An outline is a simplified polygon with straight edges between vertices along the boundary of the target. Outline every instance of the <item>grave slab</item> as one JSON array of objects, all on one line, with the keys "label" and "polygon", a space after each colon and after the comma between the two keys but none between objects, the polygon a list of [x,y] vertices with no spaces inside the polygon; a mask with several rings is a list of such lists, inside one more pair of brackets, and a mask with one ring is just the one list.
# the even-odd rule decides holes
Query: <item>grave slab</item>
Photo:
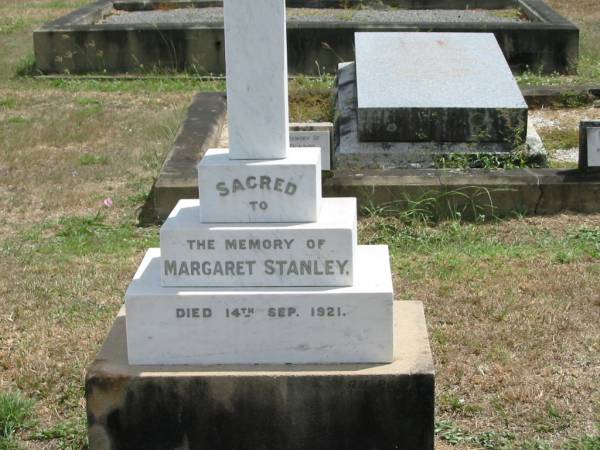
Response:
[{"label": "grave slab", "polygon": [[[355,63],[340,63],[336,84],[336,107],[338,112],[335,126],[337,130],[332,164],[335,170],[362,172],[367,169],[428,169],[436,167],[436,159],[457,153],[466,154],[476,154],[483,153],[505,155],[513,149],[509,143],[495,142],[463,142],[459,143],[445,142],[364,142],[360,141],[357,117],[357,103]],[[532,124],[528,122],[526,144],[522,150],[527,160],[537,164],[546,164],[547,154],[539,136]]]},{"label": "grave slab", "polygon": [[227,149],[209,149],[198,166],[198,180],[200,197],[203,205],[202,220],[207,223],[224,222],[312,222],[317,220],[321,196],[321,150],[317,148],[295,148],[289,150],[287,158],[276,160],[230,160]]},{"label": "grave slab", "polygon": [[[199,222],[202,206],[198,200],[181,200],[160,230],[162,265],[162,286],[351,286],[353,278],[353,256],[357,243],[356,220],[356,200],[352,198],[323,198],[318,222],[291,224],[274,223],[256,224],[208,224]],[[283,274],[279,269],[285,267]]]},{"label": "grave slab", "polygon": [[493,34],[487,33],[355,33],[358,133],[361,141],[391,142],[501,142],[516,143],[525,141],[527,129],[527,105]]},{"label": "grave slab", "polygon": [[354,285],[347,287],[193,288],[162,287],[160,281],[161,275],[160,249],[149,249],[125,295],[127,311],[128,353],[130,364],[222,364],[281,363],[370,363],[391,361],[393,356],[392,321],[393,291],[387,246],[357,246]]},{"label": "grave slab", "polygon": [[88,370],[86,380],[86,398],[91,450],[202,448],[217,450],[275,450],[334,449],[355,450],[376,449],[433,450],[434,422],[434,369],[421,302],[395,302],[394,362],[386,364],[196,366],[133,366],[128,364],[124,309],[119,314],[102,348]]}]

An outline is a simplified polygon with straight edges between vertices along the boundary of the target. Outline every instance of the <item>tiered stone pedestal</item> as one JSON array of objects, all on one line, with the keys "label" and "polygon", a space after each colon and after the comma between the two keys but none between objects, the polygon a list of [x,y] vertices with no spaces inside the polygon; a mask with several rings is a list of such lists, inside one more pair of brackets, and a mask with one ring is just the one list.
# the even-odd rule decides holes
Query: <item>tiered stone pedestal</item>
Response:
[{"label": "tiered stone pedestal", "polygon": [[395,302],[387,246],[357,246],[355,199],[321,199],[320,149],[290,149],[287,157],[280,160],[232,160],[225,150],[211,150],[199,165],[200,200],[181,200],[161,230],[161,248],[149,249],[125,295],[126,305],[87,375],[86,388],[90,449],[208,449],[212,450],[269,449],[392,449],[433,449],[434,374],[421,303]]},{"label": "tiered stone pedestal", "polygon": [[126,293],[129,364],[230,364],[385,363],[393,360],[392,314],[393,290],[387,246],[358,246],[356,236],[356,203],[354,199],[321,199],[320,152],[318,148],[288,149],[288,157],[277,160],[234,160],[226,149],[210,150],[198,165],[200,200],[182,200],[161,229],[161,248],[149,250]]},{"label": "tiered stone pedestal", "polygon": [[402,301],[394,304],[394,361],[386,364],[256,365],[200,366],[196,365],[136,366],[128,364],[124,308],[120,313],[103,347],[87,371],[86,390],[90,449],[116,450],[121,449],[165,450],[172,449],[247,450],[330,450],[335,449],[354,450],[433,450],[434,429],[434,371],[421,302]]}]

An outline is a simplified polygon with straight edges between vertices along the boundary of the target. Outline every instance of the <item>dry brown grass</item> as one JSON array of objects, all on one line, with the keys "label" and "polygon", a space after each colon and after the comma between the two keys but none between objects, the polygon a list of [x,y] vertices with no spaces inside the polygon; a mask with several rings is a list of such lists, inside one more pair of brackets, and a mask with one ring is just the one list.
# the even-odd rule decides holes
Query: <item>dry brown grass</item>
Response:
[{"label": "dry brown grass", "polygon": [[[84,411],[82,385],[85,368],[98,349],[123,299],[123,293],[144,249],[140,244],[156,238],[156,229],[138,230],[135,226],[136,211],[150,188],[193,92],[159,92],[152,90],[101,92],[88,85],[86,90],[53,87],[52,83],[14,78],[16,68],[31,50],[31,28],[39,23],[66,13],[70,8],[44,8],[52,2],[3,2],[0,6],[0,24],[16,25],[10,33],[0,33],[0,159],[0,379],[0,395],[18,389],[36,400],[37,432],[54,425],[74,422],[63,439],[23,442],[26,448],[56,448],[70,442],[75,446],[84,436],[81,425]],[[113,241],[108,251],[101,244],[80,254],[62,241],[59,235],[65,228],[64,221],[92,218],[98,212],[102,212],[106,238]],[[115,202],[112,208],[102,207],[102,200],[109,197]],[[31,436],[33,430],[24,432],[23,437]]]},{"label": "dry brown grass", "polygon": [[[59,87],[47,82],[13,77],[17,66],[31,51],[31,27],[60,15],[82,1],[6,0],[0,3],[0,24],[13,26],[12,32],[0,35],[0,195],[0,394],[17,389],[37,401],[36,416],[40,424],[19,435],[25,448],[79,448],[84,435],[83,379],[86,366],[96,353],[123,299],[123,293],[146,246],[156,242],[157,228],[140,229],[135,226],[136,211],[147,192],[194,90],[167,93],[159,89],[96,89],[91,85]],[[544,441],[558,449],[567,437],[597,434],[600,417],[600,298],[600,260],[582,249],[594,243],[571,238],[578,229],[600,230],[600,215],[563,215],[558,217],[521,219],[486,225],[443,224],[436,227],[406,226],[393,219],[370,218],[361,220],[362,241],[385,238],[394,252],[396,299],[424,300],[437,372],[437,419],[455,424],[474,436],[485,431],[516,433],[509,445]],[[78,422],[63,439],[30,440],[32,433],[72,421]],[[586,21],[590,14],[579,12],[583,4],[591,11],[597,2],[551,1],[566,14]],[[299,99],[325,112],[325,97]],[[438,438],[437,449],[474,447],[474,443],[451,445]],[[97,228],[82,226],[98,212],[104,214]],[[580,113],[565,112],[565,126],[574,126]],[[389,224],[396,233],[381,233],[381,221]],[[113,198],[113,208],[102,207],[103,198]],[[295,109],[295,117],[304,118],[302,108]],[[542,111],[543,119],[553,119]],[[90,229],[99,236],[85,234]]]},{"label": "dry brown grass", "polygon": [[[85,93],[79,94],[53,90],[42,90],[17,92],[0,89],[0,97],[13,100],[15,106],[0,109],[0,132],[2,147],[0,167],[4,182],[0,188],[0,208],[4,213],[0,221],[0,229],[9,234],[17,224],[35,223],[45,219],[53,219],[66,214],[83,214],[97,209],[102,199],[111,197],[120,204],[136,192],[131,182],[153,176],[161,163],[166,145],[174,136],[179,120],[191,94],[167,94],[144,96],[129,94]],[[98,163],[86,163],[86,157],[100,158]]]},{"label": "dry brown grass", "polygon": [[[192,93],[149,95],[91,93],[79,94],[50,90],[8,92],[16,101],[15,107],[0,109],[0,175],[0,304],[0,391],[19,389],[38,400],[37,416],[41,422],[40,427],[83,415],[82,382],[85,368],[99,347],[122,300],[122,295],[144,249],[125,241],[123,252],[78,255],[59,246],[56,254],[44,254],[44,247],[56,242],[61,227],[58,221],[80,216],[91,217],[101,210],[108,226],[131,228],[134,237],[142,232],[135,231],[135,214],[157,173]],[[56,448],[57,442],[29,442],[31,448]],[[106,198],[113,199],[113,208],[104,208],[101,201]],[[14,116],[24,120],[11,121]]]},{"label": "dry brown grass", "polygon": [[549,5],[564,16],[575,22],[584,23],[600,23],[600,7],[599,9],[597,0],[545,0]]},{"label": "dry brown grass", "polygon": [[[415,229],[392,220],[392,235],[398,236],[405,232],[414,238],[398,238],[394,260],[396,297],[400,300],[420,300],[424,302],[437,373],[437,421],[449,420],[473,435],[491,431],[495,433],[515,433],[507,448],[516,448],[524,443],[544,441],[557,448],[570,436],[597,434],[600,419],[600,253],[593,256],[578,253],[580,244],[564,239],[582,228],[596,231],[596,251],[600,250],[600,216],[562,215],[555,217],[530,218],[485,225],[444,225],[432,228],[418,227],[421,244],[414,244]],[[361,222],[361,234],[365,240],[381,237],[381,219],[368,219]],[[440,247],[432,243],[441,239],[446,241]],[[389,235],[385,240],[394,242],[394,237]]]}]

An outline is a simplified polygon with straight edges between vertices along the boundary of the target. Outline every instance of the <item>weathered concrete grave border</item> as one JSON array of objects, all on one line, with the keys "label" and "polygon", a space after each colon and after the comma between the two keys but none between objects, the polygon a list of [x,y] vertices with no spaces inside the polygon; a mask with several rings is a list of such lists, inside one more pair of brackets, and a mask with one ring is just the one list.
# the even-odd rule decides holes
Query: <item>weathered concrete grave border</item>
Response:
[{"label": "weathered concrete grave border", "polygon": [[[358,197],[359,208],[371,206],[391,206],[400,209],[410,201],[426,198],[441,198],[439,215],[452,214],[451,208],[479,205],[479,212],[504,216],[519,212],[527,214],[553,214],[568,210],[589,213],[600,211],[600,173],[586,173],[577,170],[543,169],[523,169],[488,171],[480,168],[464,171],[433,169],[398,169],[394,170],[363,171],[361,174],[337,171],[333,177],[328,171],[323,183],[323,196]],[[142,222],[162,221],[167,217],[179,199],[198,197],[197,175],[195,165],[208,148],[215,147],[219,140],[226,118],[226,102],[224,93],[198,93],[194,99],[173,146],[164,163],[151,195],[141,214]]]},{"label": "weathered concrete grave border", "polygon": [[[79,73],[102,72],[113,73],[162,69],[181,71],[193,69],[215,74],[224,73],[223,22],[137,25],[121,24],[96,24],[113,8],[113,0],[100,0],[45,25],[34,31],[34,49],[38,69],[45,73]],[[340,60],[354,61],[354,33],[358,31],[408,31],[493,32],[512,69],[521,70],[529,67],[532,71],[571,73],[576,70],[579,48],[579,29],[541,0],[496,0],[492,2],[479,2],[471,0],[398,0],[399,6],[417,9],[464,9],[467,3],[470,8],[495,8],[518,7],[529,18],[530,22],[500,23],[431,23],[427,22],[385,23],[362,23],[352,19],[322,22],[292,22],[288,24],[288,63],[290,73],[313,74],[323,70],[334,72]],[[340,0],[322,0],[316,1],[288,0],[288,6],[330,7],[341,4]],[[153,0],[145,2],[115,2],[115,6],[128,10],[156,7],[166,2]],[[178,6],[216,6],[220,1],[177,1]]]}]

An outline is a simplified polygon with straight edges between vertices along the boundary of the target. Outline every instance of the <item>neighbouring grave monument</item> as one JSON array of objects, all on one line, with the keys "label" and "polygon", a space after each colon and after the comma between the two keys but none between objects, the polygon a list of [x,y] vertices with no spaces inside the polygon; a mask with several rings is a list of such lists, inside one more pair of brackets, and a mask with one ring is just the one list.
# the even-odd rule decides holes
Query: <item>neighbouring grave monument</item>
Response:
[{"label": "neighbouring grave monument", "polygon": [[127,291],[126,304],[86,377],[86,395],[91,449],[257,449],[433,449],[434,375],[422,306],[417,302],[394,302],[388,247],[357,245],[356,202],[350,198],[321,198],[321,149],[312,148],[289,149],[284,0],[255,0],[251,2],[226,0],[225,17],[230,148],[208,150],[198,166],[200,200],[181,200],[161,229],[160,249],[149,249]]},{"label": "neighbouring grave monument", "polygon": [[580,139],[579,152],[579,168],[584,171],[589,172],[600,172],[600,121],[580,121],[579,135]]},{"label": "neighbouring grave monument", "polygon": [[[356,33],[356,63],[340,63],[337,84],[337,144],[334,156],[334,168],[341,169],[435,167],[436,158],[457,153],[473,153],[507,154],[526,147],[534,137],[528,136],[527,105],[494,36],[486,33]],[[537,135],[531,128],[529,134]]]}]

